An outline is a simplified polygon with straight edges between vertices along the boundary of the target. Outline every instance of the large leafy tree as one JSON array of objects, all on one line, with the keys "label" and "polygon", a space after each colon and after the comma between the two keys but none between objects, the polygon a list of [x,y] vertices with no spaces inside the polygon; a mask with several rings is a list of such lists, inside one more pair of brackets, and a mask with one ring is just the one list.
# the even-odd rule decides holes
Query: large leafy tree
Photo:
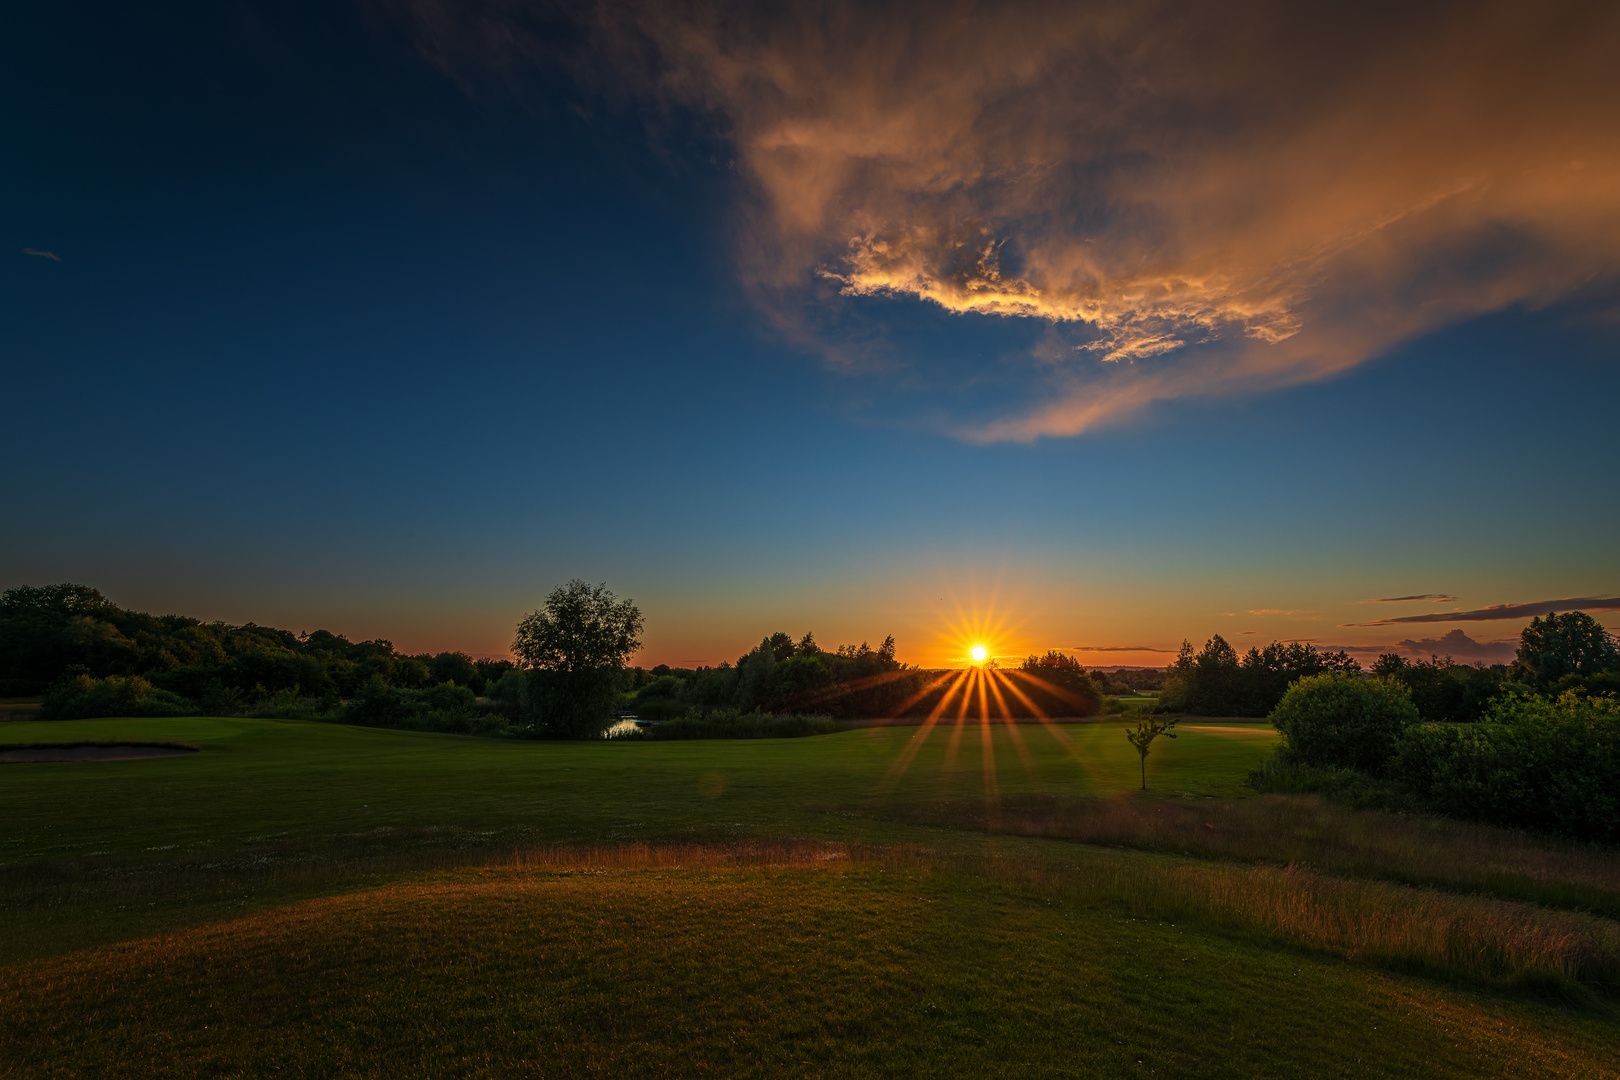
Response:
[{"label": "large leafy tree", "polygon": [[1510,677],[1542,690],[1569,676],[1586,677],[1620,669],[1620,654],[1614,639],[1596,619],[1584,612],[1574,611],[1562,614],[1550,613],[1544,618],[1533,618],[1521,633],[1521,640],[1516,659],[1510,669]]},{"label": "large leafy tree", "polygon": [[619,678],[630,656],[640,648],[643,617],[631,600],[620,601],[603,585],[594,586],[577,579],[552,590],[542,607],[519,622],[512,650],[521,667],[530,671],[530,702],[539,733],[556,737],[587,738],[600,736],[611,723]]}]

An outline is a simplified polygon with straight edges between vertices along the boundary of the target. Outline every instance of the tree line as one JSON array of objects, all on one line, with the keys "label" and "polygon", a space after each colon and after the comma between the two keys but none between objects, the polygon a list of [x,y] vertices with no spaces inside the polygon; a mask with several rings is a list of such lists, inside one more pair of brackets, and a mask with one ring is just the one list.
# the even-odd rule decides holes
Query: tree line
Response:
[{"label": "tree line", "polygon": [[[1370,675],[1403,684],[1423,721],[1464,722],[1479,720],[1502,698],[1515,694],[1620,693],[1620,664],[1613,660],[1615,645],[1600,623],[1582,611],[1537,617],[1523,630],[1516,658],[1510,665],[1460,665],[1447,656],[1415,661],[1385,652],[1371,666]],[[1197,652],[1184,640],[1176,661],[1166,670],[1158,707],[1163,711],[1210,716],[1266,717],[1275,709],[1288,687],[1302,678],[1331,673],[1362,675],[1361,664],[1345,652],[1325,652],[1303,643],[1276,643],[1251,649],[1242,658],[1224,638],[1216,634]]]},{"label": "tree line", "polygon": [[[558,587],[516,627],[511,660],[475,660],[463,652],[405,655],[384,639],[355,642],[323,629],[303,634],[250,623],[241,626],[123,609],[87,585],[20,586],[0,593],[0,696],[44,695],[42,719],[69,719],[96,716],[228,715],[297,718],[522,737],[595,738],[623,711],[648,720],[689,720],[692,730],[713,731],[718,716],[803,715],[831,720],[924,717],[948,704],[950,713],[989,706],[997,716],[1084,716],[1097,712],[1103,694],[1124,689],[1055,650],[1019,665],[1021,693],[970,703],[950,672],[925,670],[898,660],[895,638],[823,649],[812,634],[773,633],[732,662],[692,669],[627,667],[640,645],[643,617],[632,601],[618,599],[604,587],[575,580]],[[775,727],[808,731],[825,729],[819,720]]]},{"label": "tree line", "polygon": [[[816,642],[812,631],[796,640],[784,631],[767,636],[734,664],[680,670],[661,665],[639,675],[637,688],[628,705],[640,720],[666,721],[717,710],[778,713],[817,713],[836,719],[923,718],[944,705],[952,716],[962,707],[960,692],[952,700],[951,672],[906,665],[897,660],[895,639],[889,635],[876,650],[866,642],[825,651]],[[1028,678],[1019,683],[1019,694],[1002,694],[999,700],[986,699],[986,707],[998,718],[1090,716],[1098,711],[1106,687],[1073,658],[1053,650],[1044,655],[1027,657],[1015,670]],[[967,705],[976,718],[980,707],[976,699]]]},{"label": "tree line", "polygon": [[384,638],[357,642],[324,630],[301,634],[252,623],[235,626],[177,615],[155,615],[121,608],[89,586],[65,583],[38,587],[22,586],[0,592],[0,697],[44,696],[43,717],[65,719],[97,715],[350,715],[358,719],[385,709],[379,704],[406,694],[425,711],[473,713],[475,699],[516,666],[508,660],[477,660],[459,650],[406,656]]}]

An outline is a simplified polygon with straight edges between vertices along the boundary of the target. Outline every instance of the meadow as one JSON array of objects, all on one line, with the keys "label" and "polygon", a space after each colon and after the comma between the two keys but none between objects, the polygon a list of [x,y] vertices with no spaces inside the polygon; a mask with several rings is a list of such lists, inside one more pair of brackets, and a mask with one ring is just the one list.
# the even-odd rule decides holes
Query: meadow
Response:
[{"label": "meadow", "polygon": [[1265,724],[1190,720],[1150,754],[1146,794],[1119,722],[866,728],[800,739],[646,742],[528,743],[289,721],[178,718],[5,724],[3,742],[173,741],[201,748],[184,758],[0,766],[0,897],[9,930],[0,940],[0,1075],[376,1075],[402,1072],[453,1075],[810,1075],[1619,1076],[1620,858],[1611,850],[1426,817],[1351,810],[1308,796],[1255,796],[1243,783],[1276,739]]}]

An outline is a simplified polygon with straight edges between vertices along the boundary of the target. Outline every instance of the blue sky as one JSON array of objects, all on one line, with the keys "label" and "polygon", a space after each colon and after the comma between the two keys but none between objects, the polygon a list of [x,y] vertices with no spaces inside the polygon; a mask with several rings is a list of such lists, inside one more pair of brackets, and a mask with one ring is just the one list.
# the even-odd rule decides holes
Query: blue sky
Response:
[{"label": "blue sky", "polygon": [[[951,277],[859,263],[797,261],[788,186],[748,151],[760,126],[740,105],[610,93],[578,65],[611,45],[546,31],[570,62],[540,53],[495,63],[469,51],[448,62],[423,46],[423,22],[406,7],[129,10],[88,4],[6,14],[5,219],[11,254],[2,255],[5,429],[0,585],[80,580],[135,608],[390,638],[405,648],[503,652],[516,620],[558,582],[580,576],[637,599],[648,616],[646,662],[716,662],[779,628],[829,643],[896,634],[906,660],[956,660],[965,636],[994,635],[1002,653],[1068,647],[1087,662],[1151,663],[1163,653],[1084,651],[1137,645],[1165,651],[1220,631],[1241,646],[1278,638],[1372,647],[1463,630],[1475,643],[1513,639],[1524,619],[1362,628],[1368,599],[1439,592],[1454,602],[1401,604],[1398,614],[1616,594],[1620,516],[1610,404],[1620,398],[1613,254],[1605,234],[1570,256],[1598,267],[1570,287],[1515,292],[1502,284],[1541,265],[1525,241],[1481,248],[1491,222],[1405,257],[1390,296],[1371,308],[1347,271],[1315,278],[1302,332],[1355,341],[1327,359],[1224,382],[1207,373],[1236,362],[1191,339],[1163,312],[990,314],[965,309]],[[1093,330],[1111,317],[1117,326],[1172,328],[1186,347],[1097,364]],[[1006,213],[1003,282],[1020,272],[1049,299],[1061,253],[1042,252]],[[1496,301],[1463,304],[1431,284],[1445,254]],[[894,176],[872,175],[857,210],[875,221],[900,198]],[[1073,435],[1074,400],[1110,402]],[[1122,390],[1151,378],[1173,388],[1143,402]],[[1384,339],[1341,330],[1380,319],[1397,328]]]}]

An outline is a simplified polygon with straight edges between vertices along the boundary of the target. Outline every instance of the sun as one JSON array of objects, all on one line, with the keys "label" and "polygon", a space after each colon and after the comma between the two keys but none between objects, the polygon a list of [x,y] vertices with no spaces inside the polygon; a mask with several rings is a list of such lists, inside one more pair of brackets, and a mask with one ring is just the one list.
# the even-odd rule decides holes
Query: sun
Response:
[{"label": "sun", "polygon": [[988,655],[986,647],[982,645],[974,645],[970,651],[971,658],[976,663],[982,663]]}]

